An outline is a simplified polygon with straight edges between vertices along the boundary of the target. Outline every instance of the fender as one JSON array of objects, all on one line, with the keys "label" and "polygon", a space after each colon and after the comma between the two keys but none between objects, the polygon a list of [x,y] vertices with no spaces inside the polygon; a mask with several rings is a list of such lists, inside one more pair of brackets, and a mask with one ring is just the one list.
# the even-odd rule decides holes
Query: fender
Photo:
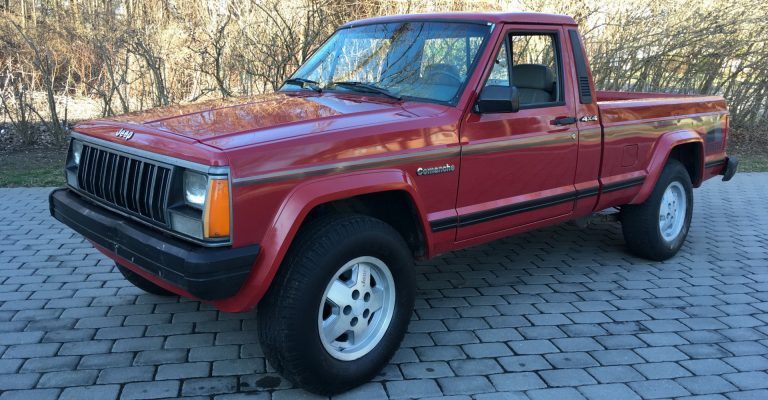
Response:
[{"label": "fender", "polygon": [[669,158],[673,149],[680,145],[690,143],[697,143],[700,148],[702,157],[699,161],[700,164],[697,169],[699,176],[693,178],[694,187],[697,182],[701,182],[703,177],[704,165],[704,149],[703,140],[697,132],[690,130],[681,130],[664,133],[657,141],[652,151],[653,155],[646,168],[646,179],[637,194],[628,204],[641,204],[648,198],[656,185],[661,173]]},{"label": "fender", "polygon": [[320,178],[299,184],[287,195],[260,244],[263,249],[246,281],[236,295],[229,298],[213,302],[214,306],[224,311],[233,312],[247,311],[255,307],[267,291],[282,261],[305,218],[314,207],[324,203],[370,193],[398,190],[405,191],[414,203],[426,241],[427,252],[431,254],[433,250],[433,242],[421,199],[412,177],[404,171],[397,169],[360,171]]}]

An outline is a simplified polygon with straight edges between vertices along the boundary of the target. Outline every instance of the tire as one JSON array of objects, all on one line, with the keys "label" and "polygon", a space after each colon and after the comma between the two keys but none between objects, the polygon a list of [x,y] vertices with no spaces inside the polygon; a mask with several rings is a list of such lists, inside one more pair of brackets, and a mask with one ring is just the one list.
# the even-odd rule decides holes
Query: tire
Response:
[{"label": "tire", "polygon": [[413,260],[406,242],[391,226],[375,218],[355,214],[329,216],[318,219],[299,232],[257,312],[259,338],[267,360],[282,376],[308,391],[326,395],[339,393],[364,383],[375,377],[388,362],[399,347],[413,312],[415,294]]},{"label": "tire", "polygon": [[[621,215],[622,229],[626,244],[630,252],[640,257],[656,261],[666,260],[674,256],[682,246],[688,234],[693,210],[693,199],[691,179],[685,167],[677,159],[670,159],[664,168],[651,194],[644,203],[637,205],[627,205],[622,207]],[[685,201],[684,207],[679,203]]]},{"label": "tire", "polygon": [[125,267],[120,265],[121,264],[116,264],[119,270],[127,281],[131,283],[135,286],[149,293],[162,296],[175,296],[177,295],[153,283],[137,274]]}]

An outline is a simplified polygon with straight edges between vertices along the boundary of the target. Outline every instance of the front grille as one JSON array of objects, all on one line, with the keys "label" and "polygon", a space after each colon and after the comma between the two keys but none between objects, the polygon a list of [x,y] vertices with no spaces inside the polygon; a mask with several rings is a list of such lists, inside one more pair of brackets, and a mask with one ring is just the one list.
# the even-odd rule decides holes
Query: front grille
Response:
[{"label": "front grille", "polygon": [[168,192],[171,182],[172,172],[170,168],[142,159],[137,158],[84,144],[82,151],[77,177],[78,185],[81,190],[101,200],[118,209],[146,218],[163,225],[167,225]]}]

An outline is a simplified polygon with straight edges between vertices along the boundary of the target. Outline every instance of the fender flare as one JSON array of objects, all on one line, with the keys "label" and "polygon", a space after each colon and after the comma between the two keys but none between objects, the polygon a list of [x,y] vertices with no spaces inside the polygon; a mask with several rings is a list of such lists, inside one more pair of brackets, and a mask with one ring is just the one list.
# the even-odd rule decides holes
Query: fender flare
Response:
[{"label": "fender flare", "polygon": [[652,150],[652,156],[646,168],[646,178],[640,189],[633,199],[628,204],[641,204],[648,198],[655,187],[663,169],[675,147],[685,144],[692,143],[698,144],[701,156],[696,170],[699,176],[693,179],[694,183],[702,181],[704,168],[704,144],[703,140],[699,134],[692,130],[679,130],[663,134],[656,142]]},{"label": "fender flare", "polygon": [[403,191],[408,194],[416,209],[426,243],[426,248],[431,249],[433,245],[431,233],[422,202],[415,184],[410,175],[400,169],[383,169],[360,171],[318,178],[299,184],[286,196],[261,242],[262,252],[258,257],[252,271],[241,288],[235,296],[214,302],[215,306],[223,311],[237,312],[250,310],[255,307],[268,290],[288,250],[300,228],[310,211],[318,205],[355,196],[387,191]]}]

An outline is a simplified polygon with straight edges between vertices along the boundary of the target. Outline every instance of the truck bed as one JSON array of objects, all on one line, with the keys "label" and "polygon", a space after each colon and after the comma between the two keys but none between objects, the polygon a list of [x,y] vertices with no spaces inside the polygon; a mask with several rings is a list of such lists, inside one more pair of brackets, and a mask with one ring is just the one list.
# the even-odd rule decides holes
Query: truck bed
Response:
[{"label": "truck bed", "polygon": [[[601,184],[605,185],[630,179],[639,179],[647,177],[654,163],[666,161],[652,159],[657,153],[654,149],[659,146],[665,136],[674,135],[683,131],[694,132],[703,139],[704,146],[701,164],[704,169],[703,180],[719,173],[725,158],[725,146],[728,127],[728,113],[725,100],[719,96],[695,96],[675,94],[638,92],[597,91],[597,95],[604,147],[601,168]],[[597,209],[614,204],[632,203],[634,194],[625,192],[620,199],[610,195],[601,197]],[[702,182],[693,182],[694,186],[698,186]]]}]

